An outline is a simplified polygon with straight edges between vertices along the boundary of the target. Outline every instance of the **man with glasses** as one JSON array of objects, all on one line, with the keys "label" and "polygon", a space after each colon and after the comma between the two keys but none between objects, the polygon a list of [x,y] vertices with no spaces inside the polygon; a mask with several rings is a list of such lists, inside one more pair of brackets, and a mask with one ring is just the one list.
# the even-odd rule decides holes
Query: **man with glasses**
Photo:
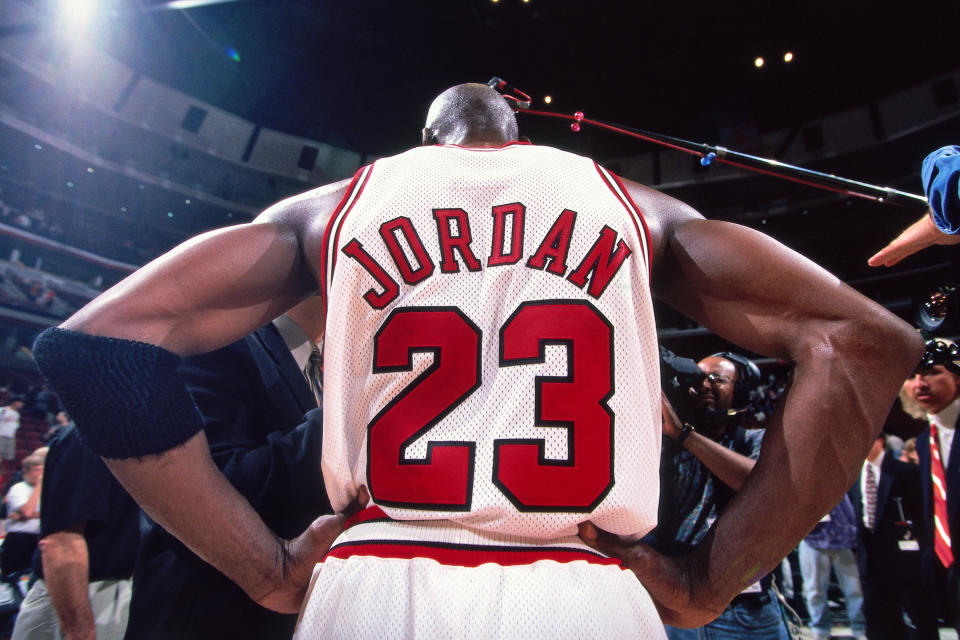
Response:
[{"label": "man with glasses", "polygon": [[960,631],[960,607],[958,603],[958,581],[951,543],[954,530],[960,531],[960,453],[952,447],[957,420],[960,415],[960,371],[956,348],[942,341],[932,341],[928,346],[928,355],[923,364],[904,382],[903,391],[907,397],[921,407],[930,426],[916,438],[923,497],[924,521],[931,524],[932,544],[923,559],[924,570],[936,589],[942,616],[949,625]]},{"label": "man with glasses", "polygon": [[[698,364],[705,376],[699,386],[690,389],[695,413],[694,424],[680,421],[665,400],[663,431],[665,437],[661,465],[661,497],[658,526],[655,530],[653,546],[667,555],[681,555],[690,551],[700,542],[720,513],[748,478],[760,453],[762,430],[745,430],[740,424],[750,405],[750,393],[760,381],[759,371],[754,363],[736,353],[718,353],[703,359]],[[721,616],[701,629],[709,630],[709,638],[766,638],[778,640],[789,638],[769,576],[764,576],[735,598]],[[694,640],[703,636],[700,629],[683,629],[667,626],[667,635],[672,640]]]}]

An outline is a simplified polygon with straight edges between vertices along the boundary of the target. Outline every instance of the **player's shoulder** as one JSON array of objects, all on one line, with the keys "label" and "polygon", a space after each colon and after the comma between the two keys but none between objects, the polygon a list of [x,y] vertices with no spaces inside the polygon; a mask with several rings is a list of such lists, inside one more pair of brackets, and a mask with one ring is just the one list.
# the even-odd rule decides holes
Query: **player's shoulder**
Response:
[{"label": "player's shoulder", "polygon": [[623,186],[643,216],[651,236],[653,262],[656,263],[667,247],[672,236],[679,227],[687,222],[704,219],[703,215],[691,206],[684,202],[655,189],[626,178],[620,178]]},{"label": "player's shoulder", "polygon": [[699,219],[703,217],[697,210],[684,202],[655,189],[626,178],[620,178],[625,188],[635,203],[646,215],[661,218],[675,218],[680,220],[689,219]]},{"label": "player's shoulder", "polygon": [[276,203],[265,210],[258,218],[271,219],[283,218],[291,216],[315,213],[317,209],[327,206],[335,207],[351,183],[352,179],[348,178],[337,182],[321,186],[289,197]]},{"label": "player's shoulder", "polygon": [[353,179],[349,178],[337,182],[315,188],[289,197],[272,205],[265,210],[256,218],[256,222],[262,222],[282,224],[298,229],[303,229],[317,223],[325,224],[325,220],[329,218],[349,188]]}]

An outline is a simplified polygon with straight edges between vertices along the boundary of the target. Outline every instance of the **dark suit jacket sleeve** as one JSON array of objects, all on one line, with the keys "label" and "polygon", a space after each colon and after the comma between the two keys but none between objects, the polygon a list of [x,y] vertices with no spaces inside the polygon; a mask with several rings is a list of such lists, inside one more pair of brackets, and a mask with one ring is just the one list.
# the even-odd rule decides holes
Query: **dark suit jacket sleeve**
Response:
[{"label": "dark suit jacket sleeve", "polygon": [[[276,371],[264,370],[263,359],[254,357],[253,351],[263,349],[262,343],[251,337],[217,351],[187,359],[180,371],[203,416],[213,459],[227,478],[277,534],[288,537],[298,534],[318,515],[331,512],[322,481],[320,462],[322,416],[320,409],[303,416],[303,410]],[[285,355],[292,363],[292,356],[286,351]]]}]

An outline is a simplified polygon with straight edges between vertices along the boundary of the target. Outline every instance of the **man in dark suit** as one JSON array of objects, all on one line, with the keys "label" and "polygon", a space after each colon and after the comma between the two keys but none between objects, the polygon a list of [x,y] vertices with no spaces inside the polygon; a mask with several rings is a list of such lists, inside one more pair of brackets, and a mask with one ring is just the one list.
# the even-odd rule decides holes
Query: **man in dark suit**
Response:
[{"label": "man in dark suit", "polygon": [[[217,351],[188,359],[179,369],[204,419],[204,427],[214,462],[277,536],[288,539],[300,533],[321,513],[331,513],[320,471],[322,412],[303,372],[312,347],[310,300],[244,339]],[[282,639],[291,637],[297,616],[275,613],[256,604],[237,586],[154,523],[148,521],[136,565],[127,639],[133,640],[247,638]]]},{"label": "man in dark suit", "polygon": [[[952,536],[960,534],[960,452],[953,446],[953,437],[960,411],[960,367],[956,361],[939,358],[944,362],[934,364],[929,361],[905,381],[903,389],[907,397],[923,409],[930,427],[916,438],[921,480],[923,520],[929,527],[930,547],[924,554],[923,563],[927,577],[936,588],[941,614],[946,622],[960,632],[960,603],[958,599],[958,579],[951,542]],[[945,343],[941,352],[948,352]]]},{"label": "man in dark suit", "polygon": [[906,640],[909,636],[902,614],[905,610],[916,628],[915,640],[936,640],[938,635],[934,597],[921,571],[921,557],[928,538],[921,506],[920,474],[916,465],[900,461],[884,450],[886,437],[882,432],[874,442],[857,480],[849,492],[858,525],[857,557],[864,597],[867,637],[871,640]]}]

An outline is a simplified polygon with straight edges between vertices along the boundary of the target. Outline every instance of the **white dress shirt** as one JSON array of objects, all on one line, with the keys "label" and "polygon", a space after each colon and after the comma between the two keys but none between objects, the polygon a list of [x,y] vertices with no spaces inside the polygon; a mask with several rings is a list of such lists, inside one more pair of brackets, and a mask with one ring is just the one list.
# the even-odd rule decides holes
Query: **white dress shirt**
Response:
[{"label": "white dress shirt", "polygon": [[949,405],[936,414],[927,414],[928,421],[936,425],[938,434],[941,457],[941,461],[945,471],[948,464],[949,459],[955,432],[955,425],[957,420],[960,415],[960,398],[957,398]]},{"label": "white dress shirt", "polygon": [[313,346],[304,330],[293,320],[284,314],[274,320],[273,323],[277,329],[288,348],[291,352],[300,370],[303,371],[308,363],[311,351]]}]

